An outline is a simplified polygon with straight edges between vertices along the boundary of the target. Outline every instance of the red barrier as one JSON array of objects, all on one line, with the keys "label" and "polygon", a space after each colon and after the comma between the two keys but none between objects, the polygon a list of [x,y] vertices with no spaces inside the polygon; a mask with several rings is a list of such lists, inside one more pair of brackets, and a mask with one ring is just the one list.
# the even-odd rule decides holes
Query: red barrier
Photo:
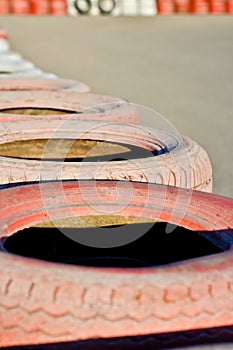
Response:
[{"label": "red barrier", "polygon": [[173,14],[175,11],[175,2],[172,0],[158,0],[158,13],[163,14]]},{"label": "red barrier", "polygon": [[222,14],[226,12],[226,1],[224,0],[210,0],[210,12],[214,14]]},{"label": "red barrier", "polygon": [[32,9],[31,7],[32,14],[42,15],[49,14],[50,12],[50,4],[49,0],[32,0],[31,5],[32,3]]},{"label": "red barrier", "polygon": [[12,0],[10,6],[11,4],[11,12],[14,14],[20,14],[24,15],[25,14],[30,14],[31,12],[31,5],[29,0]]},{"label": "red barrier", "polygon": [[196,14],[208,14],[209,12],[209,2],[206,0],[194,0],[192,4],[192,12]]},{"label": "red barrier", "polygon": [[51,6],[50,10],[51,14],[56,15],[66,15],[67,13],[67,5],[66,0],[51,0],[50,5]]},{"label": "red barrier", "polygon": [[[9,0],[0,0],[0,14],[2,15],[11,13],[10,12],[10,5]],[[0,33],[0,37],[2,37],[1,35]]]},{"label": "red barrier", "polygon": [[233,14],[233,0],[228,0],[226,5],[226,9],[227,13],[232,14]]},{"label": "red barrier", "polygon": [[187,13],[191,12],[191,1],[189,0],[176,0],[176,4],[175,2],[176,8],[176,12],[181,13]]}]

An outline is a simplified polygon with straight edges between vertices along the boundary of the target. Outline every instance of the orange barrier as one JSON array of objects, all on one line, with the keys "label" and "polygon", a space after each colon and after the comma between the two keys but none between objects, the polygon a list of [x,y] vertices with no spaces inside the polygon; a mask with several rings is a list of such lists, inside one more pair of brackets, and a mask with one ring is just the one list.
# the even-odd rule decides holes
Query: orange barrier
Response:
[{"label": "orange barrier", "polygon": [[227,5],[226,3],[226,7],[227,13],[232,14],[233,14],[233,0],[228,0]]},{"label": "orange barrier", "polygon": [[50,6],[50,13],[54,15],[66,15],[67,13],[67,5],[66,0],[51,0]]},{"label": "orange barrier", "polygon": [[50,12],[50,4],[49,0],[32,0],[32,5],[31,10],[32,14],[42,15],[51,13]]},{"label": "orange barrier", "polygon": [[161,14],[171,14],[175,12],[175,2],[172,0],[158,0],[157,4],[158,8],[158,12]]},{"label": "orange barrier", "polygon": [[217,14],[222,14],[226,12],[226,1],[224,0],[210,0],[210,13]]},{"label": "orange barrier", "polygon": [[176,12],[181,13],[187,13],[191,12],[191,1],[189,0],[176,0],[175,4],[176,6]]},{"label": "orange barrier", "polygon": [[[9,0],[0,0],[0,14],[2,15],[11,13],[10,12],[10,5]],[[0,36],[1,38],[1,34]]]},{"label": "orange barrier", "polygon": [[31,13],[31,4],[29,0],[11,0],[10,4],[11,8],[11,13],[20,15],[29,14]]}]

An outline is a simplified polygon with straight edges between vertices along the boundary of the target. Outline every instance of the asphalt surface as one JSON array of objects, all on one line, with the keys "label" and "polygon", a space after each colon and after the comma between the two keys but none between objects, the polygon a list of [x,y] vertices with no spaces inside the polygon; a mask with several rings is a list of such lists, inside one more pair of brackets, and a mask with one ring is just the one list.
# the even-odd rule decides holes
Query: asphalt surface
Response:
[{"label": "asphalt surface", "polygon": [[[233,23],[232,16],[169,16],[149,18],[95,17],[32,17],[1,16],[0,22],[9,33],[12,49],[19,52],[26,58],[32,61],[44,71],[53,72],[61,77],[81,80],[89,84],[94,92],[122,97],[134,103],[149,107],[161,113],[179,132],[192,138],[202,145],[209,153],[214,169],[214,192],[233,197],[233,172],[232,159],[233,139],[232,135],[233,117],[232,87],[233,83]],[[143,122],[156,127],[158,120],[151,115],[142,118]]]}]

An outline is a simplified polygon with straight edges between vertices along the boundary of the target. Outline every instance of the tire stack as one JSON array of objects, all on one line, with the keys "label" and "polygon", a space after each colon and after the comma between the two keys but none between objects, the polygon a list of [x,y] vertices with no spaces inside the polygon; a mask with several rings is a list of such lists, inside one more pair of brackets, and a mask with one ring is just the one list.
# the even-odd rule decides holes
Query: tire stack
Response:
[{"label": "tire stack", "polygon": [[233,14],[232,5],[232,0],[175,0],[157,0],[158,9],[158,13],[163,15],[176,13],[180,13],[182,14],[187,13],[191,14],[191,13],[199,15],[210,14]]},{"label": "tire stack", "polygon": [[[207,153],[193,140],[166,130],[148,128],[140,125],[139,110],[123,99],[91,93],[88,86],[77,81],[65,80],[39,70],[10,50],[7,36],[3,34],[0,43],[0,65],[2,73],[0,81],[0,215],[1,219],[0,230],[1,245],[0,260],[0,347],[51,343],[98,338],[110,338],[182,331],[192,329],[233,325],[232,299],[233,261],[231,253],[225,252],[233,244],[233,200],[210,194],[212,190],[212,169]],[[165,223],[189,230],[190,239],[186,237],[187,245],[191,245],[193,232],[214,246],[216,255],[182,262],[178,254],[176,264],[156,267],[152,246],[139,246],[138,255],[124,258],[128,262],[124,267],[110,264],[117,259],[118,250],[111,257],[107,256],[111,250],[124,245],[124,254],[130,253],[129,243],[133,244],[145,234],[138,229],[158,222]],[[32,229],[45,233],[54,226],[60,228],[92,229],[92,236],[81,235],[81,256],[75,258],[77,263],[67,257],[59,260],[32,254],[33,239],[20,250],[24,238],[18,239],[20,234]],[[47,233],[42,246],[45,254],[50,237]],[[102,243],[98,241],[98,233],[104,231]],[[128,236],[130,224],[133,228],[133,238]],[[94,253],[94,258],[86,255],[86,251]],[[97,260],[96,251],[99,247],[101,252]],[[109,233],[112,229],[117,230],[113,236]],[[135,264],[129,269],[129,260]],[[104,248],[108,248],[108,253],[103,253]]]},{"label": "tire stack", "polygon": [[0,14],[8,14],[27,15],[31,14],[36,15],[46,15],[50,14],[55,15],[67,15],[67,4],[66,0],[0,0]]}]

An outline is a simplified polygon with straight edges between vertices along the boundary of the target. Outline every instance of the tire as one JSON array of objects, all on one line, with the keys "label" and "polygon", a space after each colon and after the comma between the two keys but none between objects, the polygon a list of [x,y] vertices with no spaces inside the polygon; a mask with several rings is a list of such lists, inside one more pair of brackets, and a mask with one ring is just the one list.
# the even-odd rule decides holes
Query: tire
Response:
[{"label": "tire", "polygon": [[34,67],[33,63],[29,62],[30,61],[21,60],[18,62],[13,62],[7,61],[9,62],[4,62],[4,59],[1,63],[1,57],[0,60],[0,74],[3,73],[9,73],[7,74],[13,73],[30,70],[34,68]]},{"label": "tire", "polygon": [[[138,124],[139,122],[139,114],[135,107],[123,100],[118,98],[95,94],[86,93],[86,94],[69,91],[63,91],[59,92],[51,91],[2,91],[0,95],[0,122],[27,120],[28,121],[37,119],[62,120],[73,119],[86,120],[115,121]],[[26,115],[22,113],[14,114],[9,112],[5,114],[1,112],[4,110],[26,109],[24,108],[35,109],[52,109],[65,112],[63,114],[57,113],[48,116],[38,113],[35,115]],[[54,80],[51,80],[50,86],[55,85]]]},{"label": "tire", "polygon": [[[100,11],[100,13],[106,15],[111,14],[115,7],[116,7],[116,3],[115,0],[98,0],[98,7]],[[107,4],[109,3],[110,5],[111,6],[106,8],[106,2]]]},{"label": "tire", "polygon": [[44,72],[37,68],[28,68],[24,70],[22,70],[11,72],[9,71],[5,73],[0,73],[0,79],[5,78],[9,78],[13,79],[18,78],[40,78],[53,79],[58,77],[56,75],[52,73],[48,73]]},{"label": "tire", "polygon": [[9,52],[10,45],[9,44],[8,40],[4,38],[0,38],[0,53],[4,53]]},{"label": "tire", "polygon": [[43,77],[44,75],[44,74],[40,69],[36,68],[28,69],[24,70],[14,71],[13,72],[9,71],[9,67],[8,70],[8,71],[4,73],[0,73],[0,79],[5,78],[13,78],[30,77]]},{"label": "tire", "polygon": [[89,86],[78,81],[67,80],[55,78],[56,79],[40,78],[18,78],[10,79],[4,78],[1,83],[0,91],[35,91],[33,90],[40,91],[66,91],[82,93],[89,92],[90,90]]},{"label": "tire", "polygon": [[[233,301],[233,257],[232,250],[217,254],[159,267],[134,269],[83,267],[52,263],[13,255],[8,253],[0,252],[0,264],[1,295],[0,304],[1,346],[10,346],[100,338],[121,337],[169,332],[174,332],[232,325],[233,321],[232,305]],[[150,218],[154,220],[167,221],[185,227],[203,235],[208,239],[217,241],[228,250],[233,241],[233,200],[211,194],[151,184],[148,192],[148,184],[104,181],[99,181],[97,185],[102,201],[95,197],[96,183],[91,181],[81,182],[50,183],[18,187],[0,191],[0,201],[3,205],[0,210],[1,221],[0,232],[1,237],[9,237],[14,233],[42,222],[50,221],[49,214],[53,213],[57,219],[69,215],[68,204],[74,216],[103,215],[103,209],[113,215],[118,215]],[[119,201],[112,202],[111,197],[116,195],[116,186],[121,196]],[[49,212],[45,208],[44,198],[49,199]],[[191,200],[186,211],[186,203],[191,194]],[[174,214],[171,218],[171,209]]]},{"label": "tire", "polygon": [[[63,180],[85,180],[89,179],[106,180],[117,180],[146,182],[171,185],[205,191],[212,191],[212,168],[207,154],[198,144],[186,137],[181,137],[169,132],[157,129],[147,128],[137,125],[131,125],[123,123],[112,123],[88,120],[84,113],[85,120],[76,119],[61,123],[61,120],[38,120],[6,122],[0,124],[0,145],[8,144],[0,148],[0,178],[1,184],[16,183],[24,181],[53,180],[61,179],[61,173]],[[51,147],[56,149],[53,142],[58,139],[64,139],[98,141],[104,141],[106,146],[113,143],[125,147],[127,152],[118,157],[113,155],[103,158],[91,158],[93,153],[87,153],[88,161],[84,158],[82,162],[73,161],[63,162],[68,148],[62,147],[57,156],[51,154]],[[37,150],[32,154],[32,146],[29,142],[29,154],[26,159],[23,153],[19,155],[20,149],[18,145],[15,152],[9,153],[11,142],[18,141],[37,140],[51,140],[44,149],[37,155]],[[86,98],[88,94],[80,95]],[[41,162],[41,156],[46,160]],[[96,116],[100,119],[98,112]],[[61,160],[56,161],[57,157]]]},{"label": "tire", "polygon": [[[80,14],[85,15],[89,14],[90,11],[92,6],[91,1],[92,0],[75,0],[74,3],[74,5],[76,9]],[[84,3],[85,7],[82,7],[82,3]]]},{"label": "tire", "polygon": [[1,60],[5,59],[3,60],[10,62],[8,61],[13,62],[20,62],[18,61],[22,60],[22,56],[20,54],[10,51],[9,52],[3,53],[0,54],[0,58]]}]

